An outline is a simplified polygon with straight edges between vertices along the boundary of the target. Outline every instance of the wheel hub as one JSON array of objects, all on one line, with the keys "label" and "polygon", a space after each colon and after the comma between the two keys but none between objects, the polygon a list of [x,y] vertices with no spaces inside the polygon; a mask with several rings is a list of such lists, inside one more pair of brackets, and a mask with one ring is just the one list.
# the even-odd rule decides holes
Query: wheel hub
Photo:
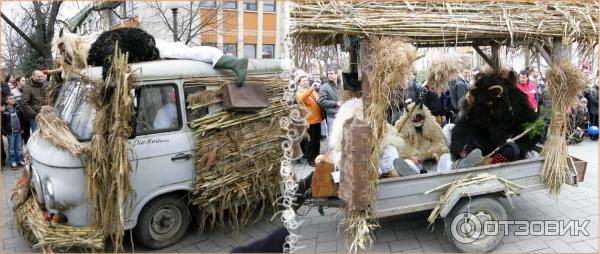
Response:
[{"label": "wheel hub", "polygon": [[169,239],[178,232],[181,225],[181,220],[182,216],[179,210],[173,206],[169,205],[161,208],[152,216],[152,220],[149,226],[149,231],[151,235],[154,239],[159,240]]}]

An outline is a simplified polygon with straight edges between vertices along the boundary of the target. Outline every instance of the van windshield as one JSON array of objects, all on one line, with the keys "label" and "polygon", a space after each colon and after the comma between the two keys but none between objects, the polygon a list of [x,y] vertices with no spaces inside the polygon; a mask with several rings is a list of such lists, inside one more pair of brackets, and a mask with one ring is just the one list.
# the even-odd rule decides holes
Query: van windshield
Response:
[{"label": "van windshield", "polygon": [[93,127],[93,119],[95,118],[96,112],[95,107],[89,102],[88,93],[91,89],[91,83],[77,79],[72,79],[63,84],[56,101],[55,108],[62,119],[67,122],[73,134],[81,141],[86,141],[91,139]]}]

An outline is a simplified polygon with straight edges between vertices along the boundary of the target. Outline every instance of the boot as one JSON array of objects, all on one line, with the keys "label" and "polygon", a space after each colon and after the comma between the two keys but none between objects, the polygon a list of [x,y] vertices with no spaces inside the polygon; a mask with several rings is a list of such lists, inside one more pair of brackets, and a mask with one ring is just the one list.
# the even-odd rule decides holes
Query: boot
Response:
[{"label": "boot", "polygon": [[246,76],[248,64],[248,58],[238,58],[227,55],[222,55],[214,66],[215,69],[225,69],[233,71],[237,77],[237,86],[241,86],[244,84]]},{"label": "boot", "polygon": [[483,160],[482,153],[480,149],[474,149],[464,158],[457,161],[455,167],[452,168],[456,169],[467,168],[476,166],[480,165],[481,161]]}]

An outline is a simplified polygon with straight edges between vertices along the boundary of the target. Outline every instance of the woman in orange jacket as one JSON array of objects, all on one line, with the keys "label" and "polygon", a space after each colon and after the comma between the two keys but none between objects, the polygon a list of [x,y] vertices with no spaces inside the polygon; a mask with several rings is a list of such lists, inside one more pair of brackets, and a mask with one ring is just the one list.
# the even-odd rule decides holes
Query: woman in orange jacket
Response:
[{"label": "woman in orange jacket", "polygon": [[302,142],[302,146],[309,165],[315,167],[315,158],[319,155],[320,149],[320,143],[321,129],[320,124],[322,120],[322,116],[318,101],[319,96],[315,89],[317,88],[315,84],[310,87],[307,76],[300,76],[297,80],[298,90],[296,94],[296,97],[298,104],[305,106],[309,112],[306,118],[309,125],[308,132],[309,137]]}]

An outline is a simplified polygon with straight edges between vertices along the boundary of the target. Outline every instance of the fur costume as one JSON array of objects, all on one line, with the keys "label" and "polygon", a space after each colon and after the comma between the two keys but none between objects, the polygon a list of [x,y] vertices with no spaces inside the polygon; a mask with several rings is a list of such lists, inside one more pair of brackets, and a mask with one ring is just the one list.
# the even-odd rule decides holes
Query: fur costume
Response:
[{"label": "fur costume", "polygon": [[61,55],[67,63],[71,63],[75,67],[79,69],[84,68],[88,65],[103,67],[102,74],[104,80],[112,63],[112,57],[115,51],[115,45],[118,40],[118,47],[123,53],[127,52],[129,55],[128,62],[133,63],[147,61],[151,61],[160,59],[159,51],[156,47],[156,43],[154,37],[143,30],[138,28],[118,28],[120,29],[111,30],[86,36],[81,36],[61,29],[58,37],[53,42],[54,46],[58,48]]},{"label": "fur costume", "polygon": [[[354,98],[344,103],[339,109],[335,117],[330,137],[329,138],[329,147],[332,147],[333,151],[333,161],[335,165],[340,165],[341,157],[343,130],[343,125],[345,121],[354,117],[360,120],[364,121],[363,108],[363,100],[359,98]],[[402,152],[404,145],[404,141],[393,126],[387,123],[386,133],[379,145],[380,151],[384,151],[387,146],[391,146],[395,147],[399,154]]]},{"label": "fur costume", "polygon": [[[525,124],[535,121],[539,115],[530,107],[527,95],[516,87],[518,76],[515,71],[503,69],[500,73],[487,72],[478,74],[475,78],[475,86],[470,89],[467,102],[463,102],[460,116],[453,128],[450,149],[453,159],[459,159],[474,149],[479,148],[484,156],[505,143],[507,139],[511,138],[523,132]],[[516,141],[517,149],[512,148],[502,149],[499,153],[511,161],[525,158],[527,152],[533,149],[536,143],[540,140],[539,136],[531,138],[528,134]],[[510,155],[511,150],[516,152]]]},{"label": "fur costume", "polygon": [[88,56],[92,43],[97,40],[101,33],[99,32],[84,36],[76,35],[78,34],[71,33],[67,30],[61,29],[58,37],[54,38],[53,43],[53,47],[57,49],[59,53],[59,57],[65,62],[72,65],[76,68],[80,69],[85,68],[88,64]]},{"label": "fur costume", "polygon": [[[441,128],[429,110],[424,106],[418,106],[411,116],[411,117],[399,132],[405,143],[405,149],[400,153],[400,157],[404,159],[409,159],[415,156],[421,160],[423,160],[434,158],[433,154],[437,154],[438,157],[445,153],[448,153],[448,147]],[[398,129],[401,122],[408,117],[408,113],[412,108],[416,106],[415,103],[411,103],[405,110],[403,116],[395,123],[395,128]]]}]

